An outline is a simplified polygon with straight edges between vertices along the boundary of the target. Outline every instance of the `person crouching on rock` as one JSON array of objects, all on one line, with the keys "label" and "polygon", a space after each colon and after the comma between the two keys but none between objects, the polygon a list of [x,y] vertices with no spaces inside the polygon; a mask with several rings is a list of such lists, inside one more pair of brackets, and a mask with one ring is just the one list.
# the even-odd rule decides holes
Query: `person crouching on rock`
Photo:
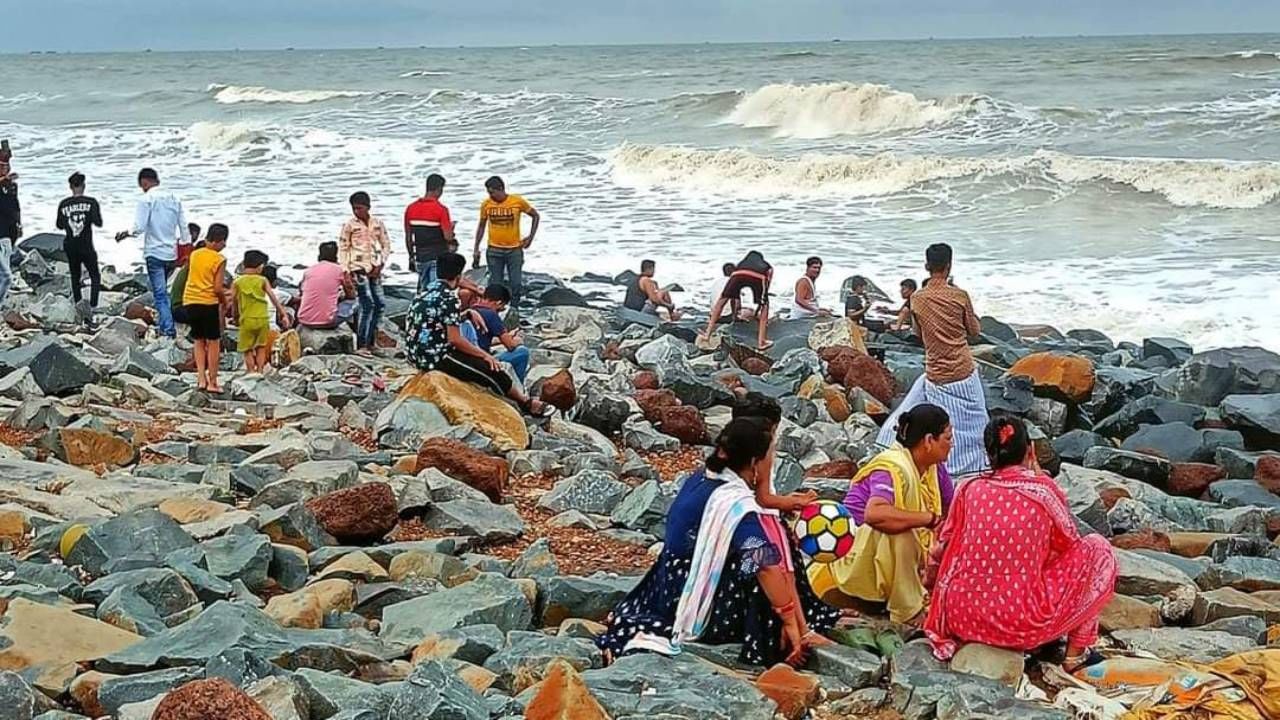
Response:
[{"label": "person crouching on rock", "polygon": [[755,304],[758,327],[757,350],[764,351],[772,347],[773,343],[767,339],[767,325],[769,317],[769,286],[772,280],[773,268],[758,251],[751,251],[735,266],[735,270],[729,276],[722,293],[714,299],[714,303],[707,326],[700,336],[704,340],[709,338],[726,305],[740,301],[741,293],[745,290],[750,290]]},{"label": "person crouching on rock", "polygon": [[525,394],[494,356],[467,340],[460,328],[463,319],[456,291],[465,266],[465,259],[457,253],[447,253],[437,260],[437,278],[415,297],[410,306],[406,328],[408,357],[420,371],[439,371],[463,381],[473,383],[514,401],[527,413],[536,416],[545,416],[550,408],[538,399]]},{"label": "person crouching on rock", "polygon": [[938,659],[949,660],[961,644],[974,642],[1024,652],[1067,638],[1067,658],[1063,668],[1072,673],[1093,661],[1088,650],[1098,639],[1100,613],[1113,596],[1118,567],[1111,545],[1100,535],[1081,537],[1064,492],[1039,468],[1024,420],[998,416],[988,424],[983,438],[993,469],[962,485],[931,557],[940,559],[925,629]]},{"label": "person crouching on rock", "polygon": [[194,352],[198,389],[214,393],[221,393],[218,379],[222,333],[230,304],[227,283],[224,276],[226,261],[221,252],[226,247],[229,231],[225,224],[215,223],[208,228],[205,246],[192,252],[189,260],[183,298],[183,302],[195,347]]},{"label": "person crouching on rock", "polygon": [[849,554],[829,564],[811,564],[807,573],[814,591],[828,604],[856,608],[860,601],[886,604],[892,622],[903,624],[919,624],[925,607],[925,592],[921,575],[936,532],[955,492],[953,484],[944,464],[952,448],[952,431],[949,417],[941,407],[924,403],[900,415],[895,444],[866,463],[857,473],[843,502],[857,524],[853,549]]}]

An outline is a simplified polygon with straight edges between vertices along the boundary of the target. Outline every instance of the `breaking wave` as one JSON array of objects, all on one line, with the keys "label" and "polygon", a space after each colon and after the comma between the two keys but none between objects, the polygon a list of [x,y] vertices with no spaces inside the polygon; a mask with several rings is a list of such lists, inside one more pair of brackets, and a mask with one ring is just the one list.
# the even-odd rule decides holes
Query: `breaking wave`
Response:
[{"label": "breaking wave", "polygon": [[1089,157],[1042,150],[1030,155],[986,158],[884,153],[873,155],[811,155],[789,158],[767,157],[736,149],[714,151],[651,145],[624,144],[610,154],[614,177],[625,184],[648,185],[665,184],[703,189],[732,188],[734,192],[792,195],[840,194],[849,197],[891,196],[931,182],[1005,174],[1041,175],[1070,186],[1099,182],[1126,186],[1136,191],[1158,195],[1174,206],[1243,209],[1260,207],[1280,197],[1280,163]]},{"label": "breaking wave", "polygon": [[724,121],[747,128],[773,128],[775,136],[813,139],[855,134],[869,134],[900,130],[908,130],[946,123],[978,107],[982,96],[966,95],[949,97],[940,100],[926,99],[879,84],[825,83],[808,85],[774,84],[762,87],[742,98]]},{"label": "breaking wave", "polygon": [[243,86],[216,84],[210,84],[205,91],[211,93],[215,101],[222,104],[258,103],[269,104],[308,104],[329,101],[334,99],[364,97],[371,93],[359,91],[331,90],[327,91],[317,90],[279,90],[258,86]]},{"label": "breaking wave", "polygon": [[399,74],[400,79],[401,78],[434,77],[442,77],[452,75],[452,73],[448,71],[428,70],[413,70]]},{"label": "breaking wave", "polygon": [[190,126],[188,134],[192,141],[201,149],[213,151],[224,151],[240,149],[251,146],[268,144],[280,139],[264,128],[243,122],[226,123],[210,121],[201,121]]}]

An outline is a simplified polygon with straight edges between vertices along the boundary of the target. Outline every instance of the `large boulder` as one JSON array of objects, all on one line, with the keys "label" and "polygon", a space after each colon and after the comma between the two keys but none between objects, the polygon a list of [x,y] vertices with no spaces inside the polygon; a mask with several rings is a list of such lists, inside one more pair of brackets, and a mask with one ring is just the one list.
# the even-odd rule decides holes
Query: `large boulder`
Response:
[{"label": "large boulder", "polygon": [[1008,375],[1023,375],[1031,378],[1037,394],[1070,403],[1080,403],[1089,399],[1095,384],[1094,363],[1084,356],[1066,353],[1040,352],[1020,358],[1008,371]]},{"label": "large boulder", "polygon": [[38,352],[30,362],[29,368],[35,381],[46,395],[63,396],[80,391],[85,385],[95,382],[99,376],[98,372],[86,364],[60,344],[51,343]]},{"label": "large boulder", "polygon": [[437,468],[447,476],[459,480],[480,491],[495,502],[500,502],[504,497],[507,485],[509,469],[505,459],[486,455],[457,440],[442,438],[432,438],[423,444],[418,452],[416,468],[420,471],[430,468]]},{"label": "large boulder", "polygon": [[1108,471],[1159,487],[1165,487],[1172,468],[1168,460],[1154,455],[1104,447],[1094,447],[1085,452],[1084,468]]},{"label": "large boulder", "polygon": [[58,608],[19,598],[9,601],[0,630],[0,666],[22,674],[31,684],[52,696],[60,696],[79,672],[79,664],[119,651],[125,650],[144,640],[138,635],[82,615],[68,608]]},{"label": "large boulder", "polygon": [[533,611],[528,598],[517,583],[495,574],[485,573],[470,582],[384,608],[381,638],[388,642],[406,645],[416,645],[429,635],[470,625],[495,625],[504,632],[527,629],[533,618]]},{"label": "large boulder", "polygon": [[626,397],[613,391],[602,379],[593,377],[588,379],[579,392],[579,401],[575,409],[575,420],[585,426],[605,434],[610,435],[621,432],[624,424],[631,415],[631,406]]},{"label": "large boulder", "polygon": [[1176,397],[1180,401],[1207,406],[1217,406],[1227,396],[1237,394],[1280,393],[1280,354],[1258,347],[1237,347],[1212,350],[1192,356],[1180,370],[1176,381]]},{"label": "large boulder", "polygon": [[657,426],[664,434],[669,435],[688,445],[700,445],[706,443],[708,434],[705,420],[698,408],[686,405],[661,408],[657,413]]},{"label": "large boulder", "polygon": [[1231,395],[1224,398],[1221,404],[1221,411],[1223,419],[1239,428],[1252,431],[1259,431],[1280,440],[1280,393],[1252,395]]},{"label": "large boulder", "polygon": [[1143,425],[1160,425],[1172,423],[1181,423],[1191,426],[1197,425],[1205,419],[1206,411],[1204,407],[1184,403],[1153,395],[1148,395],[1129,402],[1112,414],[1101,419],[1094,427],[1095,432],[1113,438],[1123,439],[1134,433]]},{"label": "large boulder", "polygon": [[773,720],[775,704],[758,691],[750,682],[717,671],[712,665],[685,654],[672,658],[657,654],[635,654],[622,657],[609,667],[585,672],[582,677],[589,690],[612,717],[649,717],[684,718],[690,720]]},{"label": "large boulder", "polygon": [[576,404],[577,398],[576,386],[572,375],[568,369],[563,369],[543,381],[539,389],[539,395],[542,400],[563,412],[567,412]]},{"label": "large boulder", "polygon": [[66,543],[64,559],[68,565],[80,565],[92,575],[102,575],[111,561],[127,557],[134,560],[149,559],[155,566],[172,551],[195,545],[195,540],[171,518],[156,510],[148,509],[130,512],[89,528],[86,532]]},{"label": "large boulder", "polygon": [[544,679],[526,708],[525,715],[526,720],[608,720],[609,716],[604,709],[587,688],[577,670],[568,662],[558,661],[548,665]]},{"label": "large boulder", "polygon": [[400,392],[399,397],[416,397],[434,404],[453,425],[470,425],[487,437],[502,451],[521,450],[528,447],[529,437],[522,415],[505,400],[476,385],[459,380],[438,371],[418,373]]}]

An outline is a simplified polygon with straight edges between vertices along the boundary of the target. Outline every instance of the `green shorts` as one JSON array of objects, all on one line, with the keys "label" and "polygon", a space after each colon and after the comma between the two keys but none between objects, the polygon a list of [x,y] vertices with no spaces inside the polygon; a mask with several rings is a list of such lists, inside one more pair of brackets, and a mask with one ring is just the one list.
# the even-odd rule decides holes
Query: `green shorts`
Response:
[{"label": "green shorts", "polygon": [[268,319],[244,319],[239,326],[239,332],[237,346],[238,352],[244,353],[268,345],[270,333],[270,325]]}]

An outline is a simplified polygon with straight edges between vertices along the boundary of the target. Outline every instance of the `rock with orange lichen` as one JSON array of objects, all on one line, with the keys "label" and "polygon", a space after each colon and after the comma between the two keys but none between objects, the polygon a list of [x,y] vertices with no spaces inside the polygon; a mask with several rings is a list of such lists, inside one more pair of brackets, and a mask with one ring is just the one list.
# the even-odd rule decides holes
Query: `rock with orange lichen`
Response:
[{"label": "rock with orange lichen", "polygon": [[574,667],[565,661],[556,661],[549,666],[545,677],[533,698],[525,709],[525,720],[609,720],[609,715],[591,693]]},{"label": "rock with orange lichen", "polygon": [[476,385],[456,379],[439,371],[418,373],[400,392],[399,398],[416,397],[434,404],[452,425],[470,425],[487,437],[502,451],[525,450],[529,444],[529,435],[522,415],[504,399]]},{"label": "rock with orange lichen", "polygon": [[457,440],[442,438],[432,438],[423,443],[418,452],[417,465],[419,472],[428,468],[437,468],[447,476],[464,483],[482,492],[492,501],[501,502],[505,494],[508,477],[508,465],[505,459],[486,455]]},{"label": "rock with orange lichen", "polygon": [[1030,376],[1037,394],[1070,403],[1082,403],[1090,398],[1095,382],[1095,367],[1093,361],[1081,355],[1053,352],[1041,352],[1028,355],[1018,360],[1008,371],[1009,376]]},{"label": "rock with orange lichen", "polygon": [[539,394],[541,400],[553,406],[561,411],[566,412],[576,404],[577,394],[573,377],[567,369],[563,369],[542,382]]},{"label": "rock with orange lichen", "polygon": [[818,700],[820,692],[819,680],[816,676],[799,672],[785,664],[778,664],[761,674],[755,683],[758,690],[777,704],[779,713],[789,720],[800,720]]}]

